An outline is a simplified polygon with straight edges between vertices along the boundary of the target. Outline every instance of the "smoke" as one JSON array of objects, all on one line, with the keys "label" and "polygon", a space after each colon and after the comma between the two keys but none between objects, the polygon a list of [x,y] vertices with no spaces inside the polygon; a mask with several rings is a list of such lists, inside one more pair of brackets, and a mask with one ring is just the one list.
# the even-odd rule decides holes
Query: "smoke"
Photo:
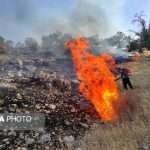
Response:
[{"label": "smoke", "polygon": [[107,11],[109,11],[109,9],[101,7],[99,1],[95,0],[91,1],[92,0],[75,0],[74,7],[68,14],[64,13],[57,15],[57,17],[54,17],[48,21],[45,25],[45,26],[42,25],[37,28],[36,31],[39,32],[46,33],[48,29],[49,30],[52,32],[58,30],[65,33],[80,34],[83,36],[89,36],[98,35],[101,37],[105,37],[111,34],[112,28],[110,21],[106,12]]},{"label": "smoke", "polygon": [[89,36],[98,35],[102,38],[108,37],[109,36],[113,34],[119,30],[124,30],[122,24],[121,16],[122,14],[122,8],[124,5],[124,0],[108,0],[101,2],[98,0],[74,0],[74,6],[72,10],[68,12],[62,12],[58,14],[52,18],[51,17],[43,27],[43,24],[39,25],[37,29],[36,27],[36,32],[41,32],[46,34],[48,30],[51,32],[59,30],[60,31],[65,33],[80,34],[83,36]]},{"label": "smoke", "polygon": [[33,29],[36,25],[35,23],[39,23],[37,22],[38,14],[37,16],[38,9],[35,4],[35,0],[27,1],[29,2],[22,0],[4,0],[6,1],[0,0],[0,11],[1,9],[0,18],[0,31],[1,35],[8,39],[10,39],[16,41],[21,41],[30,36],[32,37],[39,38],[34,34]]},{"label": "smoke", "polygon": [[102,36],[104,36],[106,32],[110,28],[109,25],[109,24],[103,10],[94,3],[93,2],[78,0],[74,9],[68,18],[65,18],[65,16],[60,17],[65,19],[63,20],[65,21],[60,20],[60,24],[59,25],[60,27],[57,26],[58,22],[57,21],[50,25],[55,31],[58,27],[58,29],[63,31],[64,32],[70,32],[68,33],[78,34],[78,33],[84,36],[90,36],[98,34]]},{"label": "smoke", "polygon": [[90,36],[98,34],[101,37],[105,37],[114,34],[118,30],[122,29],[121,18],[121,11],[125,0],[107,0],[103,1],[95,0],[71,0],[73,1],[67,0],[43,0],[45,1],[39,0],[40,1],[34,0],[27,1],[21,0],[12,0],[14,1],[8,0],[0,0],[0,7],[1,11],[0,16],[0,29],[1,35],[9,39],[17,41],[23,40],[27,37],[32,37],[39,41],[40,41],[42,35],[46,35],[54,32],[59,30],[60,31],[66,33],[78,34],[79,33],[84,36]]},{"label": "smoke", "polygon": [[100,53],[106,52],[113,56],[114,57],[118,58],[117,57],[129,58],[129,53],[127,52],[128,51],[122,48],[118,48],[114,46],[115,47],[109,46],[106,47],[101,48],[97,49],[101,52]]}]

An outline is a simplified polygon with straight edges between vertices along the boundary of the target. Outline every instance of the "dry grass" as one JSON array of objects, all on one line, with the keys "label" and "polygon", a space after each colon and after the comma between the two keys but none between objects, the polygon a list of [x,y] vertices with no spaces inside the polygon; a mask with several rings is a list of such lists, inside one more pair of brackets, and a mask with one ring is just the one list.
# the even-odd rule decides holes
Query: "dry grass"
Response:
[{"label": "dry grass", "polygon": [[150,62],[148,59],[144,58],[140,58],[137,62],[133,62],[127,65],[131,67],[133,71],[133,76],[132,74],[131,80],[133,84],[135,89],[133,90],[125,91],[123,90],[121,81],[117,82],[117,83],[122,94],[121,93],[122,101],[126,101],[127,103],[126,111],[122,114],[122,119],[116,122],[114,122],[106,124],[93,125],[91,131],[86,134],[82,142],[81,143],[81,149],[84,150],[131,150],[146,149],[150,149],[150,107],[149,109],[150,103],[150,66]]}]

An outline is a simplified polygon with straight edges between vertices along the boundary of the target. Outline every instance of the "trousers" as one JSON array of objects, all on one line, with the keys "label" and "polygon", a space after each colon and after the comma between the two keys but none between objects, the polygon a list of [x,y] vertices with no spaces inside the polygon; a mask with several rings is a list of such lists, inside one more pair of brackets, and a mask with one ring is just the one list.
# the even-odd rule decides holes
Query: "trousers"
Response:
[{"label": "trousers", "polygon": [[132,90],[133,88],[133,87],[129,78],[128,76],[127,78],[123,78],[122,80],[124,88],[125,89],[127,90],[128,89],[127,84]]}]

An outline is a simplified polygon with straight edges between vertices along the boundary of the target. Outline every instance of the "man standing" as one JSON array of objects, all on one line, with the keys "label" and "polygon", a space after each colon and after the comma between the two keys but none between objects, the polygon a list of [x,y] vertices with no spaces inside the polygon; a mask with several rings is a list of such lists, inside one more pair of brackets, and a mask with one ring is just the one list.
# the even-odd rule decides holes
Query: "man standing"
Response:
[{"label": "man standing", "polygon": [[123,83],[124,89],[128,90],[126,89],[128,89],[127,84],[132,90],[133,88],[133,87],[129,78],[130,74],[129,76],[129,70],[128,69],[123,67],[124,66],[121,66],[118,71],[121,76],[121,77],[117,79],[117,80],[121,78]]}]

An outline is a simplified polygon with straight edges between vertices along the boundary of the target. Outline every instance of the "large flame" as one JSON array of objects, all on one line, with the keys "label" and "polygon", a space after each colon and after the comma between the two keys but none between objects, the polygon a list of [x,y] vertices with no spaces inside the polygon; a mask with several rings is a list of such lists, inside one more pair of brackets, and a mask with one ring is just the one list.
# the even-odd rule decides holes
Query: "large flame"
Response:
[{"label": "large flame", "polygon": [[84,95],[87,100],[91,100],[91,101],[95,107],[101,118],[106,122],[107,122],[118,119],[118,116],[115,110],[114,105],[114,104],[117,100],[118,96],[117,89],[113,74],[109,70],[108,66],[112,67],[113,61],[112,57],[111,56],[107,54],[103,54],[102,56],[97,56],[93,55],[86,51],[86,50],[89,46],[88,42],[84,39],[79,37],[77,37],[77,39],[73,41],[65,42],[65,46],[71,50],[71,53],[75,68],[77,77],[81,82],[80,81],[79,91]]}]

